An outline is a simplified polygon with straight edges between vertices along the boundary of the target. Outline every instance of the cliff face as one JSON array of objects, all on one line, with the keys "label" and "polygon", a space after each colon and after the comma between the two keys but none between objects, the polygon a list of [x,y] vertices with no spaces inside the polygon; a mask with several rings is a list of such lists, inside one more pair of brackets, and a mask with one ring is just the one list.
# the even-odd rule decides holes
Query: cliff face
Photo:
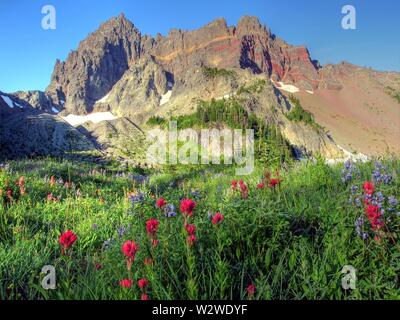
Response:
[{"label": "cliff face", "polygon": [[318,85],[319,78],[318,70],[311,60],[306,47],[292,47],[276,37],[254,17],[243,17],[238,23],[237,27],[227,27],[225,19],[217,20],[198,30],[187,32],[176,30],[171,31],[167,37],[160,37],[157,41],[152,53],[155,59],[159,63],[167,70],[178,77],[189,68],[195,66],[207,65],[222,68],[250,68],[255,74],[265,73],[276,80],[289,81],[311,89]]},{"label": "cliff face", "polygon": [[91,34],[79,44],[78,50],[71,52],[65,62],[57,61],[51,78],[51,83],[46,90],[60,109],[64,109],[69,113],[83,113],[90,112],[96,100],[101,99],[123,75],[128,68],[138,60],[143,51],[140,32],[122,14],[118,17],[112,19],[101,25],[97,31]]},{"label": "cliff face", "polygon": [[129,68],[134,65],[141,59],[151,60],[161,66],[163,70],[169,74],[171,81],[179,80],[188,69],[205,65],[221,68],[239,68],[250,69],[254,74],[265,73],[277,81],[287,81],[296,83],[305,88],[311,89],[317,86],[319,81],[318,69],[313,64],[306,48],[290,46],[276,37],[254,17],[245,17],[240,20],[237,27],[228,27],[224,19],[219,19],[197,30],[191,31],[171,30],[167,36],[158,36],[154,38],[144,36],[122,15],[107,22],[81,42],[77,50],[70,53],[65,62],[57,61],[52,76],[47,92],[59,109],[64,109],[69,113],[86,113],[91,111],[96,101],[104,97]]}]

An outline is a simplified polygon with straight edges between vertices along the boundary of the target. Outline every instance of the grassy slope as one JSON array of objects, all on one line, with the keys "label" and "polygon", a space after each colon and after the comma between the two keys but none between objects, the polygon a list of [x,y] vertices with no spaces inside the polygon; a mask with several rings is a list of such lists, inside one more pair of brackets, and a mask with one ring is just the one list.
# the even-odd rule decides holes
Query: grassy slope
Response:
[{"label": "grassy slope", "polygon": [[[255,189],[263,170],[259,167],[253,175],[243,178],[250,188],[249,199],[242,199],[239,193],[231,191],[232,168],[206,168],[200,174],[196,169],[178,168],[161,173],[153,174],[145,185],[135,184],[131,178],[115,177],[115,173],[90,172],[93,168],[87,165],[49,160],[11,162],[8,170],[0,169],[0,187],[3,191],[0,202],[0,299],[70,299],[139,299],[141,290],[136,285],[130,290],[119,288],[118,282],[128,276],[121,248],[122,243],[129,238],[141,245],[132,268],[134,281],[145,276],[150,280],[149,292],[150,299],[211,299],[246,298],[246,288],[251,282],[257,286],[256,299],[354,299],[399,298],[400,250],[398,241],[399,217],[393,214],[391,225],[392,236],[378,244],[372,240],[363,241],[355,235],[354,222],[364,211],[348,203],[351,184],[360,185],[372,176],[373,164],[360,165],[360,174],[349,184],[341,182],[341,166],[329,167],[322,163],[298,163],[280,175],[284,180],[278,189]],[[181,214],[167,219],[155,206],[155,201],[160,195],[179,209],[179,200],[183,197],[192,197],[198,203],[192,221],[197,227],[197,242],[192,248],[188,247]],[[46,264],[55,265],[57,272],[57,289],[46,291],[40,287],[41,269]],[[70,256],[61,255],[58,240],[60,233],[68,229],[72,230],[79,236]],[[357,270],[357,290],[346,291],[341,288],[341,269],[346,265],[353,265]],[[376,187],[386,195],[399,196],[399,161],[388,163],[390,173],[394,175],[394,182]],[[158,235],[159,247],[152,248],[145,230],[145,221],[153,216],[160,220]],[[66,189],[62,184],[52,187],[44,178],[53,175],[72,181],[76,187]],[[146,193],[145,203],[132,206],[127,197],[127,193],[134,190]],[[225,219],[220,226],[213,226],[208,217],[208,210],[224,213]],[[27,194],[20,196],[14,183],[21,175],[25,176]],[[8,185],[13,187],[14,200],[10,203],[5,194]],[[46,200],[48,193],[60,198],[58,202]],[[143,260],[153,257],[154,265],[144,265]],[[104,249],[104,241],[110,239],[112,243],[108,249]],[[127,229],[121,237],[117,232],[122,226]],[[102,269],[96,270],[95,263],[101,263]]]}]

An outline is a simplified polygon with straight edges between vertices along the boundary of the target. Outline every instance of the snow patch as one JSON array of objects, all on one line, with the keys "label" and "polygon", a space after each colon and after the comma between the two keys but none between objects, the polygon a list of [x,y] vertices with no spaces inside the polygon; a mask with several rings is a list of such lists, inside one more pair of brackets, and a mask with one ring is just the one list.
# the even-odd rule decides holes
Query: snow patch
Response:
[{"label": "snow patch", "polygon": [[314,94],[314,92],[310,90],[306,90],[306,92],[310,94]]},{"label": "snow patch", "polygon": [[168,102],[169,101],[172,94],[172,90],[168,90],[165,94],[161,96],[160,104],[159,104],[160,106]]},{"label": "snow patch", "polygon": [[285,84],[284,82],[280,81],[277,83],[271,78],[270,80],[274,85],[277,88],[281,90],[286,91],[291,93],[295,93],[300,91],[301,90],[297,87],[293,85],[289,84]]},{"label": "snow patch", "polygon": [[78,115],[70,114],[65,117],[62,117],[64,120],[73,126],[78,126],[87,122],[99,123],[100,122],[104,121],[117,119],[116,115],[115,117],[111,112],[96,112],[86,115]]},{"label": "snow patch", "polygon": [[2,98],[7,104],[10,108],[14,108],[14,105],[12,100],[7,96],[5,96],[1,95]]},{"label": "snow patch", "polygon": [[363,163],[368,161],[369,160],[368,156],[362,153],[358,153],[356,154],[352,153],[349,151],[338,145],[336,146],[341,150],[342,150],[345,155],[345,157],[336,159],[327,159],[326,162],[327,164],[331,164],[331,165],[339,163],[343,163],[349,160],[355,162],[359,161],[363,162]]},{"label": "snow patch", "polygon": [[57,108],[53,107],[52,108],[52,112],[55,113],[59,113],[59,110]]},{"label": "snow patch", "polygon": [[300,89],[299,88],[295,86],[290,84],[286,84],[283,82],[278,82],[279,86],[278,88],[281,90],[283,90],[291,93],[295,93],[300,91]]},{"label": "snow patch", "polygon": [[109,92],[108,94],[95,102],[95,104],[100,103],[106,103],[108,99],[109,95]]},{"label": "snow patch", "polygon": [[15,102],[13,103],[21,109],[23,109],[23,106]]}]

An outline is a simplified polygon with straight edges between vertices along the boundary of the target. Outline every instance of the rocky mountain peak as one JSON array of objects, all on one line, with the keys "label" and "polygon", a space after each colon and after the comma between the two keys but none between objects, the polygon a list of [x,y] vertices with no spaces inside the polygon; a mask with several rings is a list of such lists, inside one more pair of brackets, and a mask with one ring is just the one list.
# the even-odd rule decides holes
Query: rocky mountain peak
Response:
[{"label": "rocky mountain peak", "polygon": [[244,35],[245,34],[252,34],[257,33],[264,32],[267,30],[265,26],[262,25],[257,17],[253,16],[243,16],[239,21],[237,27],[238,34]]},{"label": "rocky mountain peak", "polygon": [[68,113],[75,113],[82,114],[90,111],[95,102],[103,97],[122,76],[129,66],[139,59],[142,53],[141,42],[141,34],[129,20],[122,14],[117,17],[115,17],[102,24],[96,31],[89,34],[87,38],[80,42],[77,50],[71,52],[68,56],[65,62],[57,61],[54,68],[50,84],[46,90],[59,109],[64,109]]}]

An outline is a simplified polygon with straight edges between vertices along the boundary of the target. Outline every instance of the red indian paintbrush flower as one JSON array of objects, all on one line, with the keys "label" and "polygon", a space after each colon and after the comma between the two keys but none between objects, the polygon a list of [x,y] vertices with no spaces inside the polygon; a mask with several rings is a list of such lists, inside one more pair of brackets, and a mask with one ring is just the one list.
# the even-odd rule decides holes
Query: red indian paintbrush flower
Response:
[{"label": "red indian paintbrush flower", "polygon": [[96,262],[95,265],[95,269],[98,270],[102,269],[103,266],[102,265],[100,262]]},{"label": "red indian paintbrush flower", "polygon": [[146,225],[146,230],[148,234],[153,235],[156,233],[158,228],[159,222],[157,219],[152,218],[152,219],[147,220]]},{"label": "red indian paintbrush flower", "polygon": [[145,293],[144,292],[141,296],[141,300],[149,300],[149,296]]},{"label": "red indian paintbrush flower", "polygon": [[270,188],[274,188],[281,183],[281,180],[277,178],[272,178],[274,179],[270,179],[268,187],[269,186]]},{"label": "red indian paintbrush flower", "polygon": [[211,220],[214,225],[220,224],[224,219],[224,215],[220,214],[222,213],[217,212],[212,218],[212,220]]},{"label": "red indian paintbrush flower", "polygon": [[368,205],[365,209],[365,211],[367,215],[368,218],[371,219],[376,217],[380,215],[379,211],[379,207],[377,206],[372,205]]},{"label": "red indian paintbrush flower", "polygon": [[236,190],[238,182],[236,180],[232,180],[231,185],[232,185],[232,189],[235,190]]},{"label": "red indian paintbrush flower", "polygon": [[374,192],[375,191],[373,183],[369,181],[365,181],[363,185],[363,187],[365,194],[370,195],[372,195]]},{"label": "red indian paintbrush flower", "polygon": [[189,235],[193,235],[194,234],[196,230],[196,226],[192,224],[187,224],[185,227],[186,230]]},{"label": "red indian paintbrush flower", "polygon": [[379,207],[374,205],[369,204],[365,209],[365,210],[367,217],[371,224],[371,228],[375,231],[379,230],[380,228],[384,226],[384,222],[382,218],[382,212],[381,212]]},{"label": "red indian paintbrush flower", "polygon": [[134,241],[128,240],[122,245],[122,251],[124,254],[128,259],[129,260],[133,262],[137,251],[138,251],[139,247],[138,246]]},{"label": "red indian paintbrush flower", "polygon": [[258,184],[257,185],[257,189],[263,189],[265,185],[263,184],[265,183],[260,183]]},{"label": "red indian paintbrush flower", "polygon": [[187,215],[191,217],[193,215],[193,211],[196,205],[196,204],[193,200],[189,199],[183,199],[180,204],[180,208],[181,212],[185,215]]},{"label": "red indian paintbrush flower", "polygon": [[138,281],[138,285],[140,289],[143,289],[147,287],[149,282],[147,279],[143,278],[144,279],[139,279]]},{"label": "red indian paintbrush flower", "polygon": [[131,288],[132,284],[132,280],[128,279],[125,279],[121,280],[119,284],[120,284],[121,287],[126,288]]},{"label": "red indian paintbrush flower", "polygon": [[76,242],[77,238],[76,234],[72,231],[70,230],[65,231],[67,232],[62,233],[59,239],[59,242],[62,247],[62,253],[64,254],[66,249],[68,249]]},{"label": "red indian paintbrush flower", "polygon": [[153,247],[157,247],[159,243],[159,240],[157,239],[152,239],[152,245]]},{"label": "red indian paintbrush flower", "polygon": [[187,243],[190,245],[188,246],[193,246],[196,241],[196,236],[193,234],[189,235],[187,238]]},{"label": "red indian paintbrush flower", "polygon": [[165,199],[161,197],[162,198],[159,198],[156,202],[156,206],[161,209],[162,208],[167,204],[166,200]]},{"label": "red indian paintbrush flower", "polygon": [[247,292],[249,296],[254,296],[254,295],[256,291],[256,286],[254,284],[250,284],[249,286],[248,284],[247,291]]}]

